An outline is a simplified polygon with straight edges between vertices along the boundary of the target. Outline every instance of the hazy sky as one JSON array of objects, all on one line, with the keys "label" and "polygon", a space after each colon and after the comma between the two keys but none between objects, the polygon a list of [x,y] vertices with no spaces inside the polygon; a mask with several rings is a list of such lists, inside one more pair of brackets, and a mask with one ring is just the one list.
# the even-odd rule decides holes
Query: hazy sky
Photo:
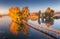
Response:
[{"label": "hazy sky", "polygon": [[33,11],[38,12],[40,9],[43,13],[44,11],[47,7],[49,7],[54,10],[56,11],[60,11],[60,0],[0,0],[0,13],[8,13],[8,9],[12,6],[17,6],[21,8],[24,6],[28,6],[28,7],[31,12],[35,12]]}]

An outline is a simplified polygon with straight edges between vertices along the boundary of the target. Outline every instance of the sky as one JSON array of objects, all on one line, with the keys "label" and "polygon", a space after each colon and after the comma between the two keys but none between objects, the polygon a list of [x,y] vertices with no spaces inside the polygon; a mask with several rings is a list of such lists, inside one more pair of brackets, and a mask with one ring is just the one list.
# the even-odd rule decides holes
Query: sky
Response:
[{"label": "sky", "polygon": [[40,9],[43,13],[45,11],[47,7],[49,7],[54,10],[56,11],[60,11],[60,0],[0,0],[0,14],[8,14],[9,11],[8,11],[10,7],[14,6],[18,6],[21,10],[23,8],[21,7],[27,6],[28,6],[28,7],[31,13],[32,12],[38,12]]}]

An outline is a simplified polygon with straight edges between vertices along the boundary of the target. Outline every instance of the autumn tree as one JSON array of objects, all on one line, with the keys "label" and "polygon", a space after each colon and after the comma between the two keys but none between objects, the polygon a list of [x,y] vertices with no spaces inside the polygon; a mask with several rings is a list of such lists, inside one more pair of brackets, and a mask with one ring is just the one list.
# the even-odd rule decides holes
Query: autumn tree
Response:
[{"label": "autumn tree", "polygon": [[11,17],[12,21],[12,23],[10,25],[10,30],[12,33],[17,35],[19,33],[18,29],[19,30],[21,22],[21,15],[20,8],[15,6],[13,8],[12,6],[9,10],[9,17]]},{"label": "autumn tree", "polygon": [[[22,16],[23,20],[28,21],[29,10],[27,6],[26,6],[22,8]],[[29,26],[28,28],[28,26],[24,24],[23,27],[24,25],[23,30],[23,32],[25,35],[28,34],[29,29],[28,31]]]},{"label": "autumn tree", "polygon": [[50,7],[48,7],[45,12],[48,13],[52,12],[51,11]]}]

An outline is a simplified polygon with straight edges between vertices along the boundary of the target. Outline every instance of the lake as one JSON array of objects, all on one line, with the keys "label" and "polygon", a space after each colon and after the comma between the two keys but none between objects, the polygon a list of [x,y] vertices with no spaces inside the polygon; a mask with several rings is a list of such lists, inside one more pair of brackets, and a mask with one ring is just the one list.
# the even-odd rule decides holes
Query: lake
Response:
[{"label": "lake", "polygon": [[[28,35],[24,35],[22,32],[18,32],[20,33],[16,36],[11,33],[9,29],[10,26],[9,26],[11,22],[11,19],[7,16],[3,17],[1,17],[0,20],[0,39],[48,39],[48,37],[43,34],[40,33],[36,31],[31,28],[29,28],[29,34]],[[60,19],[54,19],[54,20],[51,26],[49,26],[49,28],[53,28],[59,30],[60,30]],[[28,20],[28,22],[31,22],[35,24],[38,24],[38,20],[32,21],[33,20]],[[44,22],[39,23],[43,26],[46,26],[46,23]]]}]

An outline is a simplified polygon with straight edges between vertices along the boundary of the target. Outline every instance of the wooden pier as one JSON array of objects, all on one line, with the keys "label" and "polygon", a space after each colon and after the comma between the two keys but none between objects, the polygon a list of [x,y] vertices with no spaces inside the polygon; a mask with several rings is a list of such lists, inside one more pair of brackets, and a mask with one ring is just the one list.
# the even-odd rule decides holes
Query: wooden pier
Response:
[{"label": "wooden pier", "polygon": [[[49,36],[50,39],[51,37],[55,39],[59,39],[60,34],[60,30],[58,30],[50,28],[44,27],[38,24],[34,24],[30,22],[27,22],[23,20],[25,24],[26,25],[27,25],[31,28],[37,31]],[[55,35],[55,36],[54,37],[54,35]]]}]

